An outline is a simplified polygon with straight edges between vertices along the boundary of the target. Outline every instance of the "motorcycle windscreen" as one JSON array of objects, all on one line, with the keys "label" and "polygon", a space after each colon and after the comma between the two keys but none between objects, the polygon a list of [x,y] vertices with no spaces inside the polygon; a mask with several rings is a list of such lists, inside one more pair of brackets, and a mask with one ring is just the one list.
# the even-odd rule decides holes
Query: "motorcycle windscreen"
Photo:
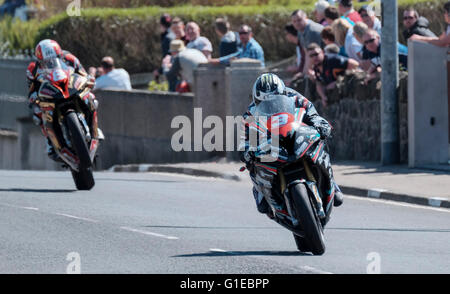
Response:
[{"label": "motorcycle windscreen", "polygon": [[266,100],[262,101],[257,105],[255,109],[254,116],[269,117],[279,113],[284,113],[295,114],[296,107],[295,102],[293,98],[282,95],[270,95]]}]

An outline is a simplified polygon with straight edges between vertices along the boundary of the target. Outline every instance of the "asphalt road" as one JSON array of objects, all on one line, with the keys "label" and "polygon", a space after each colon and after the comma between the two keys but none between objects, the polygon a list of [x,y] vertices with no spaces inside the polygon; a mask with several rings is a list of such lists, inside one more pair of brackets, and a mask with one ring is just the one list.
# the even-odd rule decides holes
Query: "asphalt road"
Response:
[{"label": "asphalt road", "polygon": [[232,274],[365,273],[369,270],[384,273],[450,273],[450,210],[416,206],[347,196],[343,206],[335,209],[332,218],[325,231],[327,250],[323,257],[298,253],[291,233],[257,212],[249,183],[178,175],[143,173],[96,173],[96,187],[90,192],[77,192],[68,172],[0,171],[0,273],[47,273],[64,274],[68,272],[96,273],[203,274]]}]

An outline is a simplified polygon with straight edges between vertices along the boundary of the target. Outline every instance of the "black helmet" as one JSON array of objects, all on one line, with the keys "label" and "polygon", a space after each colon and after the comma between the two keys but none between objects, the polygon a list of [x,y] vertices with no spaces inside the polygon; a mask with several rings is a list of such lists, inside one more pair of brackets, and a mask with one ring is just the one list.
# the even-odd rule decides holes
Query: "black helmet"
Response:
[{"label": "black helmet", "polygon": [[253,86],[252,95],[253,99],[256,104],[266,99],[270,95],[279,95],[284,93],[285,89],[285,85],[283,81],[276,75],[272,73],[264,73],[258,77]]}]

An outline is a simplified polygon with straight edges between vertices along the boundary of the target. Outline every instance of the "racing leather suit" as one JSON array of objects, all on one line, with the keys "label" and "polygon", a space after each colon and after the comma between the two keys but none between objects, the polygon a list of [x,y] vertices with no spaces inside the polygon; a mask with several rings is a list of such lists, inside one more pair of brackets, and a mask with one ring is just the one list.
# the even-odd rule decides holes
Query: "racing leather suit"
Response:
[{"label": "racing leather suit", "polygon": [[[256,203],[258,211],[262,213],[269,213],[270,209],[268,204],[263,195],[257,188],[256,175],[253,167],[254,157],[253,152],[249,150],[249,134],[248,119],[252,116],[257,104],[253,102],[249,106],[247,112],[243,115],[245,130],[243,134],[242,141],[244,145],[241,144],[239,149],[241,161],[245,163],[253,183],[253,193]],[[329,138],[331,134],[332,127],[329,122],[320,116],[312,103],[305,97],[293,89],[286,87],[285,91],[283,94],[295,100],[296,107],[300,107],[305,108],[305,114],[303,118],[303,122],[315,128],[321,136],[322,141]],[[319,166],[324,175],[328,178],[329,182],[327,189],[328,196],[340,190],[333,177],[329,154],[323,148],[322,150],[314,163]]]},{"label": "racing leather suit", "polygon": [[[44,72],[39,61],[34,61],[29,64],[26,72],[29,90],[28,96],[29,102],[29,107],[32,108],[33,114],[33,120],[36,125],[40,126],[43,134],[47,139],[47,152],[52,159],[56,160],[58,158],[54,154],[54,149],[44,130],[42,122],[42,112],[39,106],[35,103],[38,96],[38,92],[41,86],[41,83],[37,77]],[[64,50],[60,58],[66,65],[73,68],[77,74],[87,77],[89,81],[88,83],[88,87],[93,88],[95,83],[95,78],[89,76],[76,56],[67,51]],[[88,108],[91,112],[91,117],[98,107],[98,103],[93,93],[89,93],[89,96],[87,100]]]}]

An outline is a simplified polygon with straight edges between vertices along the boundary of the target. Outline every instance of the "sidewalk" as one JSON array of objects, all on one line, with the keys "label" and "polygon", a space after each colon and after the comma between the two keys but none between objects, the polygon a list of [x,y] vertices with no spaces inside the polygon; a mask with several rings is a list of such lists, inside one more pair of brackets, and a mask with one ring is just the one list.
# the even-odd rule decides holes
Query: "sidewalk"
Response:
[{"label": "sidewalk", "polygon": [[[405,165],[383,166],[375,162],[340,162],[332,164],[336,180],[344,194],[365,197],[369,197],[411,203],[428,206],[450,208],[450,171],[442,171],[427,169],[410,169]],[[121,172],[160,172],[179,173],[197,176],[215,177],[239,181],[249,180],[247,171],[242,173],[238,171],[243,164],[236,162],[227,162],[220,160],[215,162],[199,163],[155,164],[145,164],[114,166],[110,171]]]}]

